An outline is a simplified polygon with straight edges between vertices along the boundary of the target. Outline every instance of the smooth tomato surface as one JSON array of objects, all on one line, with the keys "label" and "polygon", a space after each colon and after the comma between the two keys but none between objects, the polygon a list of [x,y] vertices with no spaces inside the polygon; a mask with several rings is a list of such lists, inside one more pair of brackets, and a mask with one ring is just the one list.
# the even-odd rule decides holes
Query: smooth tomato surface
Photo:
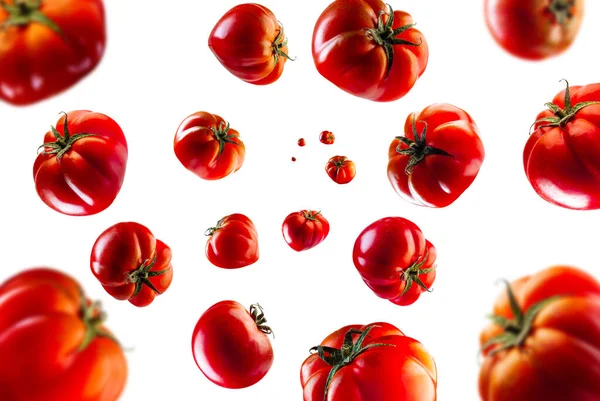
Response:
[{"label": "smooth tomato surface", "polygon": [[254,223],[246,216],[242,214],[232,214],[225,217],[218,221],[216,226],[208,229],[206,234],[209,238],[206,244],[205,252],[208,259],[212,264],[218,267],[228,269],[234,269],[248,266],[256,262],[259,258],[259,254],[258,235]]},{"label": "smooth tomato surface", "polygon": [[282,225],[282,230],[283,236],[287,244],[294,250],[299,252],[313,248],[325,240],[329,232],[330,226],[328,221],[321,213],[310,210],[301,210],[303,211],[293,212],[286,217]]},{"label": "smooth tomato surface", "polygon": [[355,163],[344,156],[334,156],[326,163],[325,169],[329,177],[335,182],[339,184],[346,184],[352,181],[356,174],[356,167]]}]

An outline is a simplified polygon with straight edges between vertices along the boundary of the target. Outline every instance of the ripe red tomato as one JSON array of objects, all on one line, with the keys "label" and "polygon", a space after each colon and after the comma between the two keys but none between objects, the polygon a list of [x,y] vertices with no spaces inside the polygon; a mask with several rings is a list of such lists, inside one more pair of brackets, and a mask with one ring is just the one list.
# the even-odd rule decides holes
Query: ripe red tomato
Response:
[{"label": "ripe red tomato", "polygon": [[314,29],[312,44],[312,52],[315,65],[320,74],[341,89],[355,96],[379,102],[393,101],[399,99],[408,93],[425,70],[428,62],[428,45],[421,32],[415,28],[411,15],[403,11],[395,11],[381,0],[335,0],[320,16]]},{"label": "ripe red tomato", "polygon": [[125,176],[128,154],[128,146],[123,131],[116,122],[104,114],[82,110],[65,113],[59,119],[56,126],[46,133],[42,150],[35,160],[33,171],[37,193],[48,206],[58,212],[74,216],[86,216],[99,213],[111,205],[120,191]]},{"label": "ripe red tomato", "polygon": [[271,10],[261,5],[252,3],[237,5],[226,13],[217,23],[209,36],[208,45],[221,64],[231,73],[242,80],[257,85],[266,85],[275,82],[282,74],[285,62],[292,59],[288,56],[288,41],[285,36],[283,27]]},{"label": "ripe red tomato", "polygon": [[355,163],[344,156],[333,156],[328,162],[325,167],[325,169],[329,177],[335,182],[339,184],[346,184],[352,181],[356,174],[356,168]]},{"label": "ripe red tomato", "polygon": [[471,185],[479,171],[485,155],[478,128],[467,112],[450,104],[435,104],[427,107],[418,114],[414,113],[407,117],[404,129],[405,136],[395,138],[389,147],[388,178],[394,189],[403,199],[420,206],[443,207],[450,205]]},{"label": "ripe red tomato", "polygon": [[300,375],[304,401],[436,401],[437,369],[433,359],[421,343],[405,335],[396,327],[388,323],[374,323],[366,326],[354,325],[345,326],[325,338],[321,344],[310,351],[316,351],[302,363]]},{"label": "ripe red tomato", "polygon": [[96,68],[104,53],[106,39],[104,6],[102,0],[5,0],[0,3],[0,99],[15,105],[29,105],[48,98],[71,87]]},{"label": "ripe red tomato", "polygon": [[225,217],[218,221],[215,227],[209,228],[205,233],[209,238],[207,242],[205,251],[208,259],[212,264],[218,267],[228,269],[235,269],[248,266],[256,262],[259,258],[258,236],[255,225],[248,217],[242,214],[232,214]]},{"label": "ripe red tomato", "polygon": [[508,285],[508,291],[497,299],[491,318],[492,322],[481,334],[480,340],[484,357],[480,372],[479,383],[480,394],[483,401],[588,401],[597,400],[600,393],[600,347],[600,283],[590,275],[576,268],[565,266],[555,266],[530,276],[524,277]]},{"label": "ripe red tomato", "polygon": [[192,338],[192,352],[197,365],[204,375],[211,381],[219,386],[231,389],[237,389],[249,387],[260,381],[269,371],[273,363],[274,356],[272,346],[267,334],[272,334],[271,328],[265,324],[267,322],[260,304],[251,305],[249,313],[240,303],[233,301],[222,301],[209,308],[200,318],[195,327]]},{"label": "ripe red tomato", "polygon": [[335,137],[333,133],[329,131],[323,131],[319,136],[319,138],[320,142],[324,144],[329,145],[333,144],[335,141]]},{"label": "ripe red tomato", "polygon": [[291,158],[292,162],[296,162],[297,159],[294,157]]},{"label": "ripe red tomato", "polygon": [[298,146],[303,147],[306,145],[306,142],[304,138],[300,138],[298,141]]},{"label": "ripe red tomato", "polygon": [[436,268],[435,264],[437,253],[435,248],[424,236],[420,229],[411,221],[398,217],[387,217],[374,222],[362,231],[355,242],[353,252],[353,261],[364,282],[376,295],[397,305],[405,306],[415,303],[422,293],[430,290],[436,276]]},{"label": "ripe red tomato", "polygon": [[285,219],[282,225],[282,230],[283,236],[287,244],[294,250],[300,252],[314,247],[321,243],[327,236],[329,232],[330,226],[328,221],[321,213],[310,210],[302,210],[302,211],[291,213]]},{"label": "ripe red tomato", "polygon": [[568,209],[591,210],[600,208],[600,115],[600,84],[569,87],[567,82],[567,88],[557,94],[552,103],[547,103],[548,109],[540,113],[534,126],[535,130],[526,143],[523,155],[525,173],[534,190],[546,201]]},{"label": "ripe red tomato", "polygon": [[514,56],[528,60],[541,60],[560,54],[570,47],[579,32],[583,16],[583,0],[485,0],[485,15],[487,26],[496,42],[506,51]]},{"label": "ripe red tomato", "polygon": [[123,351],[114,336],[104,325],[107,316],[100,308],[100,302],[92,303],[85,295],[79,284],[72,278],[58,271],[47,268],[34,268],[25,270],[9,279],[0,286],[0,400],[8,401],[117,401],[125,386],[128,373],[127,363]]},{"label": "ripe red tomato", "polygon": [[143,307],[152,303],[156,296],[165,292],[171,284],[173,272],[171,261],[172,254],[170,248],[161,241],[156,239],[149,229],[140,224],[132,222],[115,224],[103,232],[96,241],[92,250],[90,264],[92,272],[109,294],[119,300],[127,300],[132,304],[139,307]]}]

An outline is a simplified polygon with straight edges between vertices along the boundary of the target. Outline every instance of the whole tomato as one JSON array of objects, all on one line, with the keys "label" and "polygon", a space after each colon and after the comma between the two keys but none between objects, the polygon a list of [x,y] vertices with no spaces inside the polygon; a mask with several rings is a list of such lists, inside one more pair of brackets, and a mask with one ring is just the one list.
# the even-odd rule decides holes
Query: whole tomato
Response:
[{"label": "whole tomato", "polygon": [[327,336],[320,345],[311,349],[314,353],[306,359],[302,365],[300,375],[304,401],[435,401],[437,389],[437,369],[434,361],[422,344],[411,338],[406,336],[396,327],[388,323],[375,323],[366,326],[356,325],[346,326]]},{"label": "whole tomato", "polygon": [[436,268],[435,264],[437,253],[435,248],[424,236],[420,229],[411,221],[398,217],[387,217],[374,222],[362,231],[355,242],[353,250],[353,261],[364,282],[376,295],[397,305],[404,306],[414,304],[423,292],[429,292],[436,276]]},{"label": "whole tomato", "polygon": [[541,60],[560,54],[570,47],[579,32],[584,12],[584,0],[485,0],[485,17],[488,28],[496,42],[506,51],[515,56],[527,60]]},{"label": "whole tomato", "polygon": [[600,208],[600,128],[600,84],[569,87],[568,82],[566,89],[558,93],[552,102],[546,104],[548,109],[539,114],[534,125],[535,130],[526,143],[523,155],[524,167],[527,177],[537,194],[550,203],[569,209],[592,210]]},{"label": "whole tomato", "polygon": [[330,226],[328,221],[321,213],[310,210],[302,210],[288,215],[285,219],[282,225],[282,230],[283,236],[287,244],[294,250],[299,252],[313,248],[325,240],[329,232]]},{"label": "whole tomato", "polygon": [[74,85],[96,68],[104,53],[106,40],[104,4],[102,0],[2,0],[0,4],[0,99],[15,105],[29,105],[48,98],[65,90]]},{"label": "whole tomato", "polygon": [[492,323],[482,332],[480,339],[484,358],[479,375],[479,391],[483,401],[590,401],[598,399],[600,392],[600,344],[600,283],[587,273],[569,266],[555,266],[507,285],[507,292],[498,297],[493,310]]},{"label": "whole tomato", "polygon": [[233,75],[246,82],[257,85],[266,85],[277,81],[283,72],[285,62],[292,59],[288,56],[288,41],[284,33],[283,27],[270,9],[258,4],[251,3],[237,5],[228,11],[217,23],[209,36],[208,45],[221,64]]},{"label": "whole tomato", "polygon": [[97,214],[110,206],[120,191],[124,180],[128,156],[128,146],[123,131],[115,121],[104,114],[82,110],[62,114],[55,127],[46,133],[43,144],[34,164],[33,172],[37,193],[45,204],[59,213],[74,216],[85,216]]},{"label": "whole tomato", "polygon": [[128,374],[127,362],[122,349],[113,335],[104,325],[107,315],[101,310],[99,302],[91,302],[85,295],[79,284],[69,276],[51,268],[31,268],[13,276],[0,286],[0,400],[5,401],[117,401],[125,386]]},{"label": "whole tomato", "polygon": [[336,0],[328,6],[319,18],[314,29],[312,44],[312,52],[315,65],[320,74],[341,89],[353,95],[374,101],[382,102],[393,101],[401,98],[409,92],[426,69],[429,54],[427,42],[420,31],[416,29],[411,15],[403,11],[395,11],[381,0]]},{"label": "whole tomato", "polygon": [[196,112],[185,119],[180,125],[174,138],[174,150],[177,157],[184,167],[201,178],[207,180],[216,180],[221,179],[239,170],[242,166],[245,159],[245,145],[241,140],[238,132],[234,129],[219,116],[205,112]]},{"label": "whole tomato", "polygon": [[485,154],[478,128],[467,112],[450,104],[435,104],[427,107],[418,114],[414,113],[407,117],[404,129],[405,136],[395,138],[389,147],[388,178],[394,189],[403,199],[420,206],[443,207],[450,205],[472,184],[480,169]]},{"label": "whole tomato", "polygon": [[319,136],[319,141],[324,144],[329,145],[333,144],[335,141],[335,136],[332,132],[328,131],[322,131],[320,135]]},{"label": "whole tomato", "polygon": [[271,328],[266,325],[267,320],[260,305],[256,304],[250,306],[250,313],[240,303],[233,301],[222,301],[209,308],[200,318],[195,326],[192,338],[192,352],[197,365],[204,375],[212,382],[224,388],[235,389],[245,388],[253,385],[260,381],[268,372],[273,364],[274,354],[268,334],[272,334]]},{"label": "whole tomato", "polygon": [[356,174],[356,167],[355,163],[344,156],[334,156],[326,163],[325,169],[329,177],[335,182],[339,184],[346,184],[352,181]]},{"label": "whole tomato", "polygon": [[141,224],[130,222],[124,222],[111,226],[100,235],[93,246],[90,264],[92,272],[109,294],[119,300],[127,300],[132,304],[139,307],[144,307],[153,302],[156,296],[165,292],[172,282],[173,272],[171,261],[172,254],[170,248],[161,241],[156,239],[150,230]]},{"label": "whole tomato", "polygon": [[259,258],[258,234],[255,226],[251,220],[245,215],[236,213],[231,215],[226,216],[217,222],[216,226],[208,229],[206,234],[209,238],[206,244],[205,252],[208,259],[212,264],[218,267],[228,269],[235,269],[248,266],[256,262]]}]

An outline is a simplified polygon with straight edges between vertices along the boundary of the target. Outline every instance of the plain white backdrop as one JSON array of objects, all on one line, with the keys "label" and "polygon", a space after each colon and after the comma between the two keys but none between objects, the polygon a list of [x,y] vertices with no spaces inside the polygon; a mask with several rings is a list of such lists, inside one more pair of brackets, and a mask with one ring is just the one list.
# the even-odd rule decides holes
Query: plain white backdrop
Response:
[{"label": "plain white backdrop", "polygon": [[[389,321],[424,344],[435,358],[439,372],[439,400],[477,400],[478,334],[499,290],[498,278],[514,279],[558,263],[576,265],[600,277],[597,255],[600,212],[575,212],[550,205],[536,195],[527,181],[522,168],[522,150],[534,118],[563,86],[562,77],[574,85],[599,82],[596,38],[600,35],[600,3],[589,1],[583,26],[575,45],[564,55],[544,62],[526,63],[507,55],[493,42],[483,22],[483,1],[443,1],[393,0],[392,7],[412,13],[431,48],[428,69],[407,97],[391,103],[375,103],[346,94],[317,74],[311,55],[312,29],[330,0],[302,2],[268,0],[263,2],[284,24],[289,41],[289,54],[298,61],[287,63],[282,78],[272,86],[258,87],[239,81],[220,65],[207,46],[208,35],[218,19],[238,1],[172,0],[166,3],[107,0],[108,48],[98,69],[70,91],[29,108],[15,108],[0,103],[4,152],[0,158],[0,246],[3,258],[0,281],[30,266],[52,266],[77,277],[91,297],[102,300],[109,315],[108,326],[127,347],[130,376],[122,401],[178,399],[182,400],[261,401],[302,400],[298,371],[310,348],[342,325]],[[112,207],[92,217],[66,217],[51,210],[36,195],[32,175],[33,162],[46,130],[57,121],[59,112],[85,108],[112,116],[126,133],[130,151],[124,186]],[[435,102],[449,102],[468,111],[479,126],[487,155],[478,178],[456,203],[442,210],[426,209],[401,201],[386,178],[387,150],[392,137],[401,134],[406,115]],[[191,333],[198,318],[210,305],[229,298],[247,305],[259,301],[274,332],[275,362],[269,374],[255,386],[244,390],[225,390],[209,382],[196,367],[191,352]],[[402,216],[416,223],[438,250],[438,276],[432,292],[410,307],[399,307],[376,297],[361,280],[352,263],[352,248],[357,235],[370,223],[385,216]],[[90,271],[89,258],[94,239],[106,228],[120,221],[135,221],[145,225],[173,249],[174,281],[169,290],[144,310],[113,299],[105,293]],[[185,169],[174,156],[172,141],[180,120],[199,109],[221,115],[240,132],[248,153],[242,169],[219,182],[203,181]],[[221,218],[237,211],[253,219],[259,232],[261,255],[257,264],[232,272],[210,265],[204,256],[205,230]],[[287,213],[306,208],[320,209],[331,224],[330,236],[319,246],[302,254],[292,251],[283,240],[280,226]],[[346,155],[358,165],[354,182],[339,187],[323,171],[329,156]],[[321,130],[332,130],[338,139],[332,147],[317,142]],[[296,144],[298,138],[305,137],[308,145],[301,149]]]}]

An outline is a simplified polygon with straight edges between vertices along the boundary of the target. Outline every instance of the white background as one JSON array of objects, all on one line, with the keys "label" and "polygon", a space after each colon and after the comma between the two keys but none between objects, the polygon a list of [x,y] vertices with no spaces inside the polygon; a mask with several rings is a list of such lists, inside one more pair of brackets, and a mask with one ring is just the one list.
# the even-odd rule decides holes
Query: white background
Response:
[{"label": "white background", "polygon": [[[273,85],[259,88],[236,79],[221,66],[207,47],[208,34],[221,15],[239,2],[175,0],[151,6],[146,0],[106,1],[109,45],[101,65],[91,76],[65,94],[26,109],[0,104],[3,151],[0,160],[0,243],[3,259],[0,281],[28,267],[43,265],[59,268],[80,280],[91,297],[101,299],[109,314],[108,325],[126,346],[136,348],[127,354],[130,374],[122,401],[179,399],[183,400],[260,401],[302,400],[298,371],[310,348],[342,325],[389,321],[424,344],[438,363],[440,400],[477,400],[478,336],[500,286],[495,282],[500,278],[513,279],[561,262],[578,266],[600,276],[597,258],[599,212],[574,212],[548,204],[533,192],[522,170],[522,150],[535,115],[563,88],[562,77],[574,85],[599,82],[597,48],[599,3],[588,1],[583,28],[574,46],[564,56],[540,63],[523,62],[504,53],[492,40],[484,24],[482,1],[394,1],[392,6],[412,13],[430,46],[429,68],[408,95],[398,101],[382,105],[345,94],[318,74],[311,58],[311,37],[314,23],[330,1],[264,1],[285,26],[290,52],[298,61],[287,63],[282,78]],[[48,127],[56,122],[60,110],[88,109],[111,115],[126,132],[130,153],[124,186],[112,207],[92,217],[67,217],[50,210],[36,195],[31,171],[36,152]],[[421,208],[401,201],[386,178],[387,148],[394,135],[400,135],[406,116],[434,102],[448,102],[467,110],[479,125],[487,156],[476,182],[450,207],[439,210]],[[275,333],[275,362],[269,374],[255,386],[244,390],[224,390],[209,382],[196,367],[191,352],[191,334],[198,317],[213,303],[232,298],[248,306],[259,300]],[[438,275],[433,294],[426,294],[413,306],[399,307],[378,298],[364,285],[352,263],[352,248],[357,235],[370,223],[385,216],[402,216],[416,223],[439,251]],[[173,249],[174,281],[169,290],[144,310],[110,298],[89,271],[89,254],[96,237],[110,225],[123,221],[136,221],[147,226]],[[206,182],[185,170],[173,154],[172,141],[181,119],[198,110],[220,114],[241,133],[248,153],[242,170],[219,182]],[[233,212],[246,213],[259,230],[261,255],[257,264],[237,271],[224,271],[210,265],[204,255],[204,231],[222,217]],[[330,235],[319,247],[297,254],[285,244],[279,227],[287,213],[306,208],[321,209],[332,225]],[[346,155],[357,163],[357,178],[347,186],[335,185],[323,171],[327,159],[337,154]],[[335,146],[320,145],[317,134],[326,129],[336,133]],[[305,149],[295,145],[300,136],[308,140]]]}]

